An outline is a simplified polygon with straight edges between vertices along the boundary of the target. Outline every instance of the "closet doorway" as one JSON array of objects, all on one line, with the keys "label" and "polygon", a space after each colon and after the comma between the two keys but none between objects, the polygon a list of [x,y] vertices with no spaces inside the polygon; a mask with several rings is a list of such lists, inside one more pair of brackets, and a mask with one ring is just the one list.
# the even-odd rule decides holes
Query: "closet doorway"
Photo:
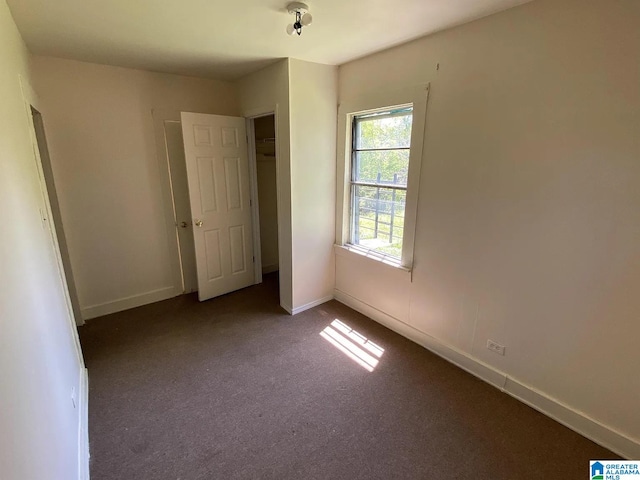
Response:
[{"label": "closet doorway", "polygon": [[262,274],[276,276],[279,268],[278,220],[277,199],[277,164],[275,115],[271,114],[250,119],[250,128],[249,135],[253,131],[253,140],[255,156],[255,173],[257,192],[257,200],[259,223],[259,237]]}]

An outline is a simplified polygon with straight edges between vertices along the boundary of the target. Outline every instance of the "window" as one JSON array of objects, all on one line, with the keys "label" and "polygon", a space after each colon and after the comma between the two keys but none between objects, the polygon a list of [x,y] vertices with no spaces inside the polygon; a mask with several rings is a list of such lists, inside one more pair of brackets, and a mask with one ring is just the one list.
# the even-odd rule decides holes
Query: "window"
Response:
[{"label": "window", "polygon": [[429,89],[428,83],[391,91],[380,91],[354,95],[352,99],[344,99],[338,108],[337,172],[338,176],[336,206],[336,253],[341,256],[357,255],[411,272],[413,264],[418,195]]},{"label": "window", "polygon": [[408,183],[413,107],[405,107],[352,116],[351,174],[350,186],[351,190],[350,228],[349,243],[386,256],[392,257],[399,262],[402,256],[402,249],[405,224],[405,211]]}]

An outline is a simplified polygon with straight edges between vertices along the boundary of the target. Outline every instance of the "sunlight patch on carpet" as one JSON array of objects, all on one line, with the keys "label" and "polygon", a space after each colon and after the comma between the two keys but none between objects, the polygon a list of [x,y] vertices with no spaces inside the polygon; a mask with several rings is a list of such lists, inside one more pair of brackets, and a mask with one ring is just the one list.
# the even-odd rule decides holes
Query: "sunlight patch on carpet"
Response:
[{"label": "sunlight patch on carpet", "polygon": [[378,364],[380,359],[384,352],[384,349],[339,320],[336,319],[320,333],[320,336],[329,342],[348,357],[370,372],[374,370]]}]

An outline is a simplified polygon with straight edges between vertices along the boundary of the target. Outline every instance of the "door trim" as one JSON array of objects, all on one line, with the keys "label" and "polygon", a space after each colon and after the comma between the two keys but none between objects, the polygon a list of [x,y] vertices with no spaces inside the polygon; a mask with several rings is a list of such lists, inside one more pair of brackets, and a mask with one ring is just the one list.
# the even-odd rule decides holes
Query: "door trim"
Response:
[{"label": "door trim", "polygon": [[[254,120],[259,117],[246,118],[247,143],[248,145],[249,175],[251,194],[251,209],[253,226],[254,264],[254,284],[262,283],[261,236],[259,214],[259,200],[257,176],[257,164]],[[260,116],[267,116],[268,114]]]}]

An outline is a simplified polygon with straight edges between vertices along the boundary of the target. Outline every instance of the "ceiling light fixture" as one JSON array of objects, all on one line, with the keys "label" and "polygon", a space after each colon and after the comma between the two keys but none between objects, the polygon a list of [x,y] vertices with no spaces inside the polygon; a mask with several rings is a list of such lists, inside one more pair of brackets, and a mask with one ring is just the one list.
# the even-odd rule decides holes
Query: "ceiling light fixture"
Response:
[{"label": "ceiling light fixture", "polygon": [[299,2],[293,2],[287,5],[287,9],[290,14],[295,14],[295,23],[287,25],[286,32],[290,35],[297,33],[297,35],[301,35],[302,29],[303,26],[307,26],[311,24],[313,19],[311,14],[308,12],[309,8],[307,4]]}]

